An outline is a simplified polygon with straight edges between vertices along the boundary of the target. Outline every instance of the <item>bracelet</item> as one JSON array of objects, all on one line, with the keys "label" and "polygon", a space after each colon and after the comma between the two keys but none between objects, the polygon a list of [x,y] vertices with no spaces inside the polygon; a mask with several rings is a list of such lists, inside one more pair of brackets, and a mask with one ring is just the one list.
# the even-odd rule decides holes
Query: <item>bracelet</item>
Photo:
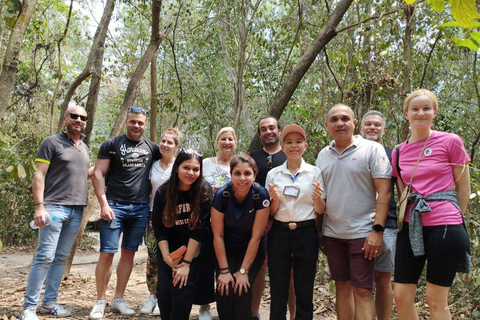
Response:
[{"label": "bracelet", "polygon": [[227,268],[221,268],[219,269],[220,271],[229,270],[229,267],[225,267]]},{"label": "bracelet", "polygon": [[37,202],[39,203],[34,203],[34,206],[40,205],[44,205],[46,203],[42,202]]},{"label": "bracelet", "polygon": [[182,259],[182,262],[187,264],[191,264],[192,261],[189,261],[185,259]]},{"label": "bracelet", "polygon": [[226,274],[230,273],[228,269],[225,271],[220,271],[220,274]]}]

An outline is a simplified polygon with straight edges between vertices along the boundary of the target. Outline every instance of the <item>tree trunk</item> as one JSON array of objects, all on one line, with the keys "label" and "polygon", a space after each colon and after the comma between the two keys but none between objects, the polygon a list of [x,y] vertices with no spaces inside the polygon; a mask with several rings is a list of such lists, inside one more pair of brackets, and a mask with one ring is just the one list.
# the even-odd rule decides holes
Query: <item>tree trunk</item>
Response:
[{"label": "tree trunk", "polygon": [[[87,64],[84,70],[90,69],[93,63],[93,74],[90,82],[90,86],[86,105],[85,109],[89,117],[86,127],[84,143],[88,144],[91,137],[100,88],[100,84],[103,65],[104,52],[104,48],[108,27],[114,8],[115,0],[108,0],[100,23],[97,29]],[[75,254],[84,232],[86,226],[93,211],[94,205],[97,200],[94,193],[93,186],[90,185],[89,190],[88,203],[84,211],[79,231],[73,244],[64,270],[63,278],[68,278]],[[68,89],[71,93],[69,98],[66,97],[62,105],[62,112],[59,114],[62,116],[64,112],[63,107],[67,108],[70,100],[75,90],[81,82],[72,90],[72,86]]]},{"label": "tree trunk", "polygon": [[94,115],[96,108],[98,93],[96,93],[97,97],[93,97],[94,93],[92,91],[100,90],[96,86],[100,84],[101,72],[103,64],[104,47],[106,36],[111,18],[114,10],[115,0],[107,0],[101,20],[97,28],[88,58],[87,62],[83,70],[77,78],[73,80],[68,88],[63,101],[60,113],[57,127],[57,131],[60,131],[63,123],[63,115],[67,108],[77,88],[93,73],[97,75],[91,80],[89,93],[90,107],[87,102],[87,108],[94,108],[91,110],[86,110],[90,119],[87,123],[86,132],[88,138],[86,141],[88,143],[94,122]]},{"label": "tree trunk", "polygon": [[[128,84],[121,110],[110,133],[110,138],[119,135],[123,127],[129,107],[133,105],[136,97],[136,89],[146,69],[152,60],[158,49],[161,43],[166,36],[170,28],[170,25],[162,33],[158,33],[152,36],[149,46],[144,54]],[[162,1],[156,0],[156,5],[161,7]],[[152,9],[152,14],[160,14],[160,11],[157,12]],[[159,18],[151,17],[153,22],[156,18],[159,22]]]},{"label": "tree trunk", "polygon": [[[279,119],[293,94],[306,73],[315,60],[317,56],[329,41],[337,35],[336,27],[341,21],[344,15],[354,0],[341,0],[327,20],[316,37],[308,47],[303,55],[295,67],[274,101],[272,107],[269,111],[269,114],[278,118]],[[261,141],[257,132],[249,147],[249,150],[257,149],[261,147]]]},{"label": "tree trunk", "polygon": [[[412,43],[411,41],[414,30],[414,20],[415,6],[406,5],[404,10],[406,23],[404,36],[403,41],[404,58],[403,77],[402,100],[412,91],[411,77],[412,63]],[[401,130],[401,134],[400,141],[403,141],[407,139],[409,132],[409,126],[408,122],[404,121]]]},{"label": "tree trunk", "polygon": [[36,6],[37,0],[25,0],[20,13],[17,18],[10,35],[9,41],[6,49],[1,73],[0,74],[0,93],[0,118],[3,118],[11,102],[11,97],[15,82],[16,75],[18,71],[18,66],[22,43],[23,38]]},{"label": "tree trunk", "polygon": [[92,184],[89,184],[88,193],[88,203],[84,210],[81,224],[78,232],[76,237],[74,241],[69,255],[67,259],[62,279],[68,279],[70,271],[76,251],[84,233],[84,230],[89,220],[89,218],[94,208],[96,202],[96,198]]},{"label": "tree trunk", "polygon": [[[157,76],[157,55],[156,52],[153,56],[151,63],[151,74],[150,72],[151,80],[151,96],[150,119],[150,140],[155,141],[157,140],[157,113],[158,99]],[[161,8],[161,1],[154,1],[152,5],[152,30],[151,34],[152,40],[159,32],[160,26],[159,15]],[[156,13],[158,10],[158,14]]]}]

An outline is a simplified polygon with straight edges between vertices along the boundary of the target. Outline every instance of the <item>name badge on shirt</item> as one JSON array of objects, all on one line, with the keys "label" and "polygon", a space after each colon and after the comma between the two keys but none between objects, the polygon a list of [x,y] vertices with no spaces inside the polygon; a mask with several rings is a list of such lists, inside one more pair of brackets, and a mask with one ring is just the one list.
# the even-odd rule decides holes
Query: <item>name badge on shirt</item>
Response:
[{"label": "name badge on shirt", "polygon": [[283,194],[287,196],[296,197],[294,198],[298,197],[300,189],[300,188],[293,186],[286,186],[284,189],[284,190]]}]

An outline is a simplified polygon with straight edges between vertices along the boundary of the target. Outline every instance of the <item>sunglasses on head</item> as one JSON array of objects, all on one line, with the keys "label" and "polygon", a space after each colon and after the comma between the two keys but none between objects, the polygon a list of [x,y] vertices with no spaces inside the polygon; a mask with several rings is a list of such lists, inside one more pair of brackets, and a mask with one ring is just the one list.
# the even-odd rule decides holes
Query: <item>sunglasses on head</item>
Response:
[{"label": "sunglasses on head", "polygon": [[268,155],[266,159],[266,167],[267,169],[271,169],[273,165],[272,155]]},{"label": "sunglasses on head", "polygon": [[147,110],[136,106],[133,106],[129,108],[129,112],[138,112],[143,114],[147,114],[148,111]]},{"label": "sunglasses on head", "polygon": [[203,158],[203,152],[192,149],[189,149],[181,148],[179,153],[192,154],[196,156],[201,158],[202,156]]},{"label": "sunglasses on head", "polygon": [[74,113],[69,113],[70,118],[74,120],[78,119],[79,117],[80,119],[80,120],[84,122],[88,120],[88,116],[79,115]]}]

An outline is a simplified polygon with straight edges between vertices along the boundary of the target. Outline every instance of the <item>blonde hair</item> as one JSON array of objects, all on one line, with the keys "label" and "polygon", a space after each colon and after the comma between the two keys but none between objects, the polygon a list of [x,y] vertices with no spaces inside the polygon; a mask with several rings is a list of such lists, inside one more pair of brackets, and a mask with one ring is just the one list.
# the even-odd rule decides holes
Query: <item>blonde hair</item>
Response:
[{"label": "blonde hair", "polygon": [[235,143],[237,143],[237,138],[234,129],[231,127],[222,127],[217,134],[216,138],[216,142],[217,144],[220,137],[223,133],[228,132],[232,133]]},{"label": "blonde hair", "polygon": [[181,133],[177,128],[171,127],[172,128],[168,128],[163,134],[162,137],[168,134],[169,135],[173,137],[174,142],[176,146],[178,146],[180,142],[180,139],[182,135]]},{"label": "blonde hair", "polygon": [[425,89],[419,89],[410,93],[405,99],[403,105],[403,111],[406,112],[410,103],[413,99],[418,97],[421,96],[426,96],[432,101],[433,105],[435,111],[438,111],[438,100],[435,94],[429,90]]}]

